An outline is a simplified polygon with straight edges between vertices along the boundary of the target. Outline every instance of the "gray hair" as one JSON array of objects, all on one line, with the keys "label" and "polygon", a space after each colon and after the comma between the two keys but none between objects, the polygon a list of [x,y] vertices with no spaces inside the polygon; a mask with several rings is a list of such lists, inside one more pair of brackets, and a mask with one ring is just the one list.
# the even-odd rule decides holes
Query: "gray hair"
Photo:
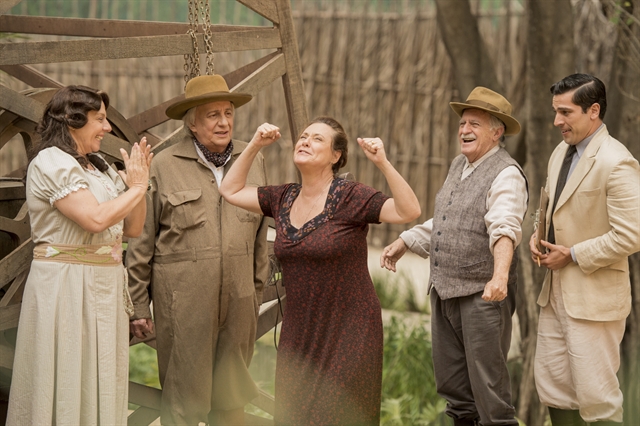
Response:
[{"label": "gray hair", "polygon": [[506,126],[502,120],[492,114],[488,113],[489,115],[490,120],[489,125],[490,123],[490,129],[494,129],[501,128],[503,129],[503,132],[500,138],[500,143],[504,142],[505,138],[504,132],[506,132]]}]

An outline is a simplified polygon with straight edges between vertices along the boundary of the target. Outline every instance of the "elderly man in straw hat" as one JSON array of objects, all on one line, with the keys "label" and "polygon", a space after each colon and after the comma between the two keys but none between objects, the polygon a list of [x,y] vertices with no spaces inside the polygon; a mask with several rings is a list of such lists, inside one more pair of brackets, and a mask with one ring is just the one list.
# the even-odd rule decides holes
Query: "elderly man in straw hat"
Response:
[{"label": "elderly man in straw hat", "polygon": [[446,412],[453,419],[456,426],[489,425],[517,425],[514,408],[511,403],[510,381],[506,361],[511,338],[512,318],[515,309],[517,256],[515,250],[521,239],[521,225],[527,209],[528,197],[527,181],[521,168],[500,145],[505,135],[516,135],[520,130],[520,124],[511,114],[512,106],[503,96],[486,88],[476,87],[464,103],[451,102],[450,106],[460,118],[458,136],[462,154],[453,160],[445,183],[436,196],[434,218],[403,233],[398,239],[384,249],[381,258],[381,266],[394,271],[396,263],[408,249],[425,258],[430,256],[430,278],[429,287],[431,303],[432,351],[437,391],[448,402]]},{"label": "elderly man in straw hat", "polygon": [[[248,369],[253,353],[258,311],[268,271],[266,234],[267,225],[262,216],[230,205],[221,197],[218,188],[226,172],[247,144],[232,139],[235,109],[252,100],[250,95],[230,92],[224,79],[219,74],[194,77],[186,86],[185,98],[171,105],[166,112],[169,118],[184,120],[184,138],[158,154],[150,171],[150,187],[147,199],[147,218],[143,235],[130,241],[126,260],[130,276],[129,285],[135,310],[131,325],[132,332],[141,339],[154,331],[149,304],[153,301],[160,380],[163,388],[161,418],[162,425],[244,424],[244,405],[258,394]],[[248,181],[258,186],[266,185],[264,161],[260,155],[252,164]]]}]

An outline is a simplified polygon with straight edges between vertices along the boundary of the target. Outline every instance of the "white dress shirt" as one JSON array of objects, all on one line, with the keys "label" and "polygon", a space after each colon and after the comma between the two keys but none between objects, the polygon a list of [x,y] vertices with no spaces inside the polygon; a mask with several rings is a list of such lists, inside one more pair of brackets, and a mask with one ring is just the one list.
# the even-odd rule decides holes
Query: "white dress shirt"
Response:
[{"label": "white dress shirt", "polygon": [[[490,244],[489,248],[492,254],[494,245],[501,237],[506,236],[512,240],[514,248],[520,243],[522,236],[522,230],[521,225],[527,209],[528,197],[526,180],[517,167],[510,166],[501,171],[494,180],[487,194],[486,201],[486,207],[488,211],[484,217],[485,222],[490,239]],[[429,257],[431,232],[433,226],[431,218],[421,225],[417,225],[399,235],[411,251],[425,258]],[[471,163],[467,160],[461,176],[461,180],[467,178],[480,164],[499,150],[499,146],[496,146],[475,162]]]}]

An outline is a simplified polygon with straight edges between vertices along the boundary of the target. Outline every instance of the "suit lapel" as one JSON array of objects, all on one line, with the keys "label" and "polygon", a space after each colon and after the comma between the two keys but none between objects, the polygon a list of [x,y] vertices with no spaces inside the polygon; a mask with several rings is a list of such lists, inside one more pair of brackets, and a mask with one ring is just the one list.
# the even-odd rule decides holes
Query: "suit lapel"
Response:
[{"label": "suit lapel", "polygon": [[[608,133],[605,127],[592,139],[583,153],[573,172],[569,177],[557,203],[556,207],[556,211],[562,207],[566,202],[575,192],[585,177],[592,168],[596,160],[597,153],[608,135]],[[559,166],[554,169],[555,180],[557,183],[557,179],[559,172]]]}]

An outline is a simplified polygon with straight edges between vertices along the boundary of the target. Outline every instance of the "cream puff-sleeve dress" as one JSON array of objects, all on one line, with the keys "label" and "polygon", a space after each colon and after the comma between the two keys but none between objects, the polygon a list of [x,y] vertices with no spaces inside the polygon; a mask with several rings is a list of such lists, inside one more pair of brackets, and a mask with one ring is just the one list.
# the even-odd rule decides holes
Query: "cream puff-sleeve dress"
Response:
[{"label": "cream puff-sleeve dress", "polygon": [[[125,425],[127,419],[129,322],[125,272],[121,261],[107,266],[96,263],[68,263],[36,259],[32,262],[24,293],[18,329],[7,425]],[[61,249],[57,245],[102,245],[117,260],[121,253],[122,222],[96,235],[86,231],[55,208],[54,202],[80,189],[89,189],[100,203],[115,198],[126,189],[119,175],[111,169],[104,173],[85,169],[71,156],[52,146],[41,151],[31,163],[27,173],[26,192],[33,241],[36,245],[47,249],[48,256]]]}]

